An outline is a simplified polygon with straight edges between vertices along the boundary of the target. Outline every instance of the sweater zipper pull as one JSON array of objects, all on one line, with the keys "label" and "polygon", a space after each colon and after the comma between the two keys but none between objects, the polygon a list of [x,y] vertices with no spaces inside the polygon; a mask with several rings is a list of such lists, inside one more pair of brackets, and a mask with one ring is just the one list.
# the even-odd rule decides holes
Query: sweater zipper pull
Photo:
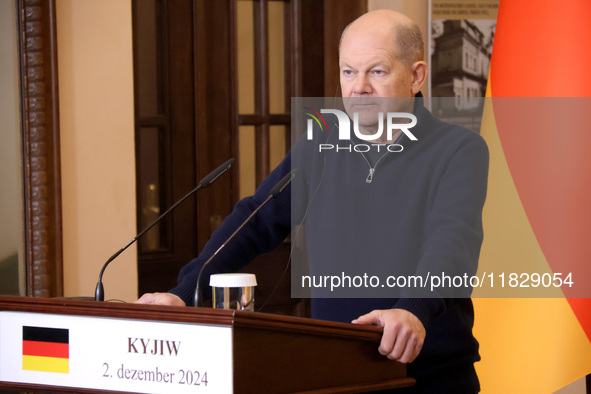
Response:
[{"label": "sweater zipper pull", "polygon": [[375,170],[374,168],[370,168],[369,171],[368,177],[366,179],[366,183],[372,183],[373,179],[373,177]]}]

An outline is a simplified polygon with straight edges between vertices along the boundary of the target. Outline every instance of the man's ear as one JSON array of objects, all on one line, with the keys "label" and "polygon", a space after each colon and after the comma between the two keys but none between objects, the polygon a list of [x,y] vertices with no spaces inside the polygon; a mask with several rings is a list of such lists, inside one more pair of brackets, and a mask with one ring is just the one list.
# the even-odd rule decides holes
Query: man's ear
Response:
[{"label": "man's ear", "polygon": [[426,62],[422,61],[416,61],[412,66],[412,79],[413,77],[411,88],[413,95],[417,94],[421,89],[427,79],[428,73],[428,66]]}]

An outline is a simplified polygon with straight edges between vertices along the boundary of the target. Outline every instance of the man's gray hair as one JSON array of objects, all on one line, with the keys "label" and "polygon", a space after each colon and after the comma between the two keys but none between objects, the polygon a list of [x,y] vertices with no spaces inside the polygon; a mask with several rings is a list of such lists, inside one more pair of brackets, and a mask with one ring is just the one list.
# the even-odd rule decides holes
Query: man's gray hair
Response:
[{"label": "man's gray hair", "polygon": [[397,52],[396,56],[401,62],[407,66],[411,66],[415,62],[424,60],[424,45],[421,31],[417,24],[412,23],[410,24],[398,24],[395,29]]},{"label": "man's gray hair", "polygon": [[[396,51],[395,55],[398,60],[406,66],[409,67],[415,62],[424,60],[424,45],[421,31],[416,23],[397,23],[394,28],[394,32],[396,47]],[[339,43],[339,52],[344,37],[349,27],[354,21],[346,26],[341,35]]]}]

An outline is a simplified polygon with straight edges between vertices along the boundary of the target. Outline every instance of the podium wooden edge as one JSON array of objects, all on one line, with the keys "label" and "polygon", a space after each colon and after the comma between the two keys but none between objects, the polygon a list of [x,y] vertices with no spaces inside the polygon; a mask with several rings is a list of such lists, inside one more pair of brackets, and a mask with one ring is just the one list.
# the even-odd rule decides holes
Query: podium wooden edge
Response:
[{"label": "podium wooden edge", "polygon": [[[372,384],[363,384],[351,386],[342,386],[325,389],[319,389],[308,391],[295,392],[291,394],[340,394],[359,393],[376,391],[400,388],[409,387],[415,384],[414,378],[404,378],[396,381],[397,382],[388,381]],[[73,388],[70,390],[61,386],[55,386],[13,383],[7,384],[0,381],[0,390],[5,390],[15,392],[27,392],[31,390],[35,392],[51,393],[56,392],[62,393],[85,394],[93,394],[104,393],[104,390],[92,389]],[[108,391],[112,394],[127,394],[130,392],[120,391]]]},{"label": "podium wooden edge", "polygon": [[0,311],[22,311],[53,314],[62,314],[67,310],[68,315],[122,318],[140,320],[163,321],[223,325],[228,326],[233,325],[234,320],[232,311],[209,309],[136,304],[132,303],[106,302],[83,301],[65,298],[44,298],[9,296],[0,296]]},{"label": "podium wooden edge", "polygon": [[65,298],[44,298],[9,296],[0,296],[0,311],[24,311],[42,313],[59,314],[64,313],[65,306],[69,315],[107,317],[146,320],[209,324],[240,327],[263,327],[271,329],[301,333],[309,333],[321,331],[323,335],[343,336],[353,338],[366,340],[378,343],[381,339],[382,327],[357,325],[290,316],[269,314],[265,313],[204,308],[164,306],[128,303],[83,301]]},{"label": "podium wooden edge", "polygon": [[415,379],[406,377],[392,382],[391,380],[373,384],[363,384],[346,386],[342,386],[325,389],[320,389],[309,391],[305,391],[293,393],[291,394],[339,394],[358,393],[378,391],[399,388],[410,387],[416,383]]}]

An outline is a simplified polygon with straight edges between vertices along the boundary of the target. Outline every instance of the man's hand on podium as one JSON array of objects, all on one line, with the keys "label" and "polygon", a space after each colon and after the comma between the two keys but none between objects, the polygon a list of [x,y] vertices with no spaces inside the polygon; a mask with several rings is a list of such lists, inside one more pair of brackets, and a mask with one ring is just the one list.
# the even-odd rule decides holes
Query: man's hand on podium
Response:
[{"label": "man's hand on podium", "polygon": [[386,356],[390,359],[403,363],[408,363],[414,361],[422,348],[426,334],[425,328],[419,319],[412,313],[402,309],[390,309],[388,310],[375,310],[352,321],[355,324],[371,324],[383,327],[383,333],[381,342],[378,350],[381,354]]},{"label": "man's hand on podium", "polygon": [[187,306],[182,299],[175,295],[170,293],[146,293],[138,299],[135,303],[142,304],[151,304],[171,306]]}]

